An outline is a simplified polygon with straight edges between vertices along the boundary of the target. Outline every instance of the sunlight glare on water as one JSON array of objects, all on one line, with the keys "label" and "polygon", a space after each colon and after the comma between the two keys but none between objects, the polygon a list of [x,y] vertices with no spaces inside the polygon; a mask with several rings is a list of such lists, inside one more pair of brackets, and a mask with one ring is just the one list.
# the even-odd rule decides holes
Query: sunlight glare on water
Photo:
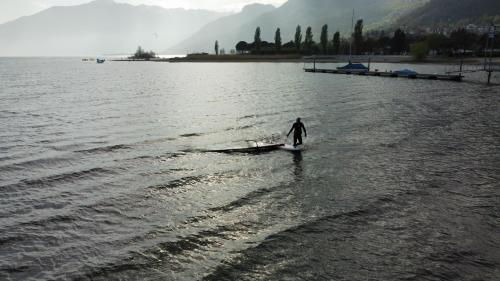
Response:
[{"label": "sunlight glare on water", "polygon": [[[288,63],[173,64],[165,63],[109,62],[100,65],[70,59],[0,58],[0,215],[0,280],[381,280],[493,280],[500,275],[499,207],[500,151],[500,88],[483,84],[303,73],[302,64]],[[207,151],[247,147],[248,141],[282,142],[296,117],[301,117],[307,128],[306,149],[300,155],[280,150],[263,153],[215,153]],[[446,67],[433,65],[414,65],[415,70],[437,72]],[[379,69],[396,69],[403,66],[380,64]]]}]

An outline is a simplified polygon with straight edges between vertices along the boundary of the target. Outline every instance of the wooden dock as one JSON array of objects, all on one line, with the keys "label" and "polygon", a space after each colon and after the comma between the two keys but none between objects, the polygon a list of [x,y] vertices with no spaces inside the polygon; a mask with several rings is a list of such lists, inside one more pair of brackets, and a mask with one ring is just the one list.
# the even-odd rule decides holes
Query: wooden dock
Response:
[{"label": "wooden dock", "polygon": [[402,75],[395,72],[366,71],[354,70],[345,70],[329,69],[309,68],[305,68],[305,72],[318,73],[341,74],[348,75],[371,76],[385,77],[394,78],[421,79],[432,80],[437,80],[454,81],[458,82],[462,81],[463,77],[461,74],[456,75],[444,74],[423,74],[417,73],[419,74]]}]

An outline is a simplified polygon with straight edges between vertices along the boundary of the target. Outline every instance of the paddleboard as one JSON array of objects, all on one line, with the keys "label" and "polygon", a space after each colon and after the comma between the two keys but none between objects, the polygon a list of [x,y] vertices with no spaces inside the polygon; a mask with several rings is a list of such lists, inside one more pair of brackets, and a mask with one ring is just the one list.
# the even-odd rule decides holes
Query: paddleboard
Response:
[{"label": "paddleboard", "polygon": [[294,146],[290,144],[286,144],[282,146],[281,145],[280,149],[290,151],[300,151],[304,149],[304,145],[300,145]]}]

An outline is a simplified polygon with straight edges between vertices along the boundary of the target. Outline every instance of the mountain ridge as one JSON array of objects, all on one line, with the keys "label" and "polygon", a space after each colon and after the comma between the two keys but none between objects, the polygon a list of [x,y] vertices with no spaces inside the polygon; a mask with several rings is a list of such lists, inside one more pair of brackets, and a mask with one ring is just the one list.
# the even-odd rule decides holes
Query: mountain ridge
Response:
[{"label": "mountain ridge", "polygon": [[184,41],[163,52],[166,53],[181,53],[193,51],[197,51],[201,48],[203,52],[208,50],[207,45],[213,45],[217,39],[220,47],[229,49],[234,48],[232,44],[235,40],[239,40],[241,35],[240,29],[243,25],[261,15],[276,9],[273,5],[255,4],[251,4],[244,7],[240,13],[220,18],[208,24]]},{"label": "mountain ridge", "polygon": [[[322,24],[328,24],[331,37],[335,31],[339,30],[345,35],[349,34],[351,26],[352,9],[356,10],[356,18],[364,18],[367,28],[390,16],[396,11],[403,14],[409,10],[424,4],[428,0],[373,0],[368,3],[364,0],[352,0],[348,1],[338,0],[315,0],[314,5],[310,5],[310,0],[289,0],[279,7],[261,14],[254,19],[241,24],[236,28],[224,29],[220,25],[217,29],[207,26],[184,41],[167,50],[168,53],[176,53],[180,51],[209,52],[213,51],[212,45],[215,40],[219,40],[219,46],[232,50],[238,41],[252,42],[256,27],[261,27],[262,35],[262,40],[273,41],[276,28],[280,28],[283,42],[292,41],[296,26],[301,24],[303,34],[307,27],[311,25],[316,40],[318,39]],[[202,43],[199,38],[206,38]],[[224,34],[225,40],[220,39]]]},{"label": "mountain ridge", "polygon": [[283,44],[292,40],[297,25],[301,25],[303,34],[308,26],[312,27],[315,41],[319,41],[321,26],[327,23],[329,27],[329,39],[331,40],[334,32],[339,30],[345,38],[350,34],[352,12],[354,8],[356,19],[363,18],[365,31],[381,29],[390,30],[401,27],[409,29],[464,26],[469,23],[477,23],[484,24],[490,21],[500,22],[500,0],[354,0],[289,0],[278,7],[262,4],[251,4],[246,6],[238,13],[232,14],[201,10],[187,10],[182,8],[168,9],[156,6],[117,3],[112,0],[97,0],[74,6],[55,6],[30,16],[25,16],[13,21],[0,24],[0,56],[54,55],[59,56],[76,55],[131,54],[140,44],[144,49],[166,54],[180,54],[198,52],[213,52],[215,40],[219,40],[219,47],[227,50],[234,49],[238,41],[253,42],[255,29],[261,27],[261,39],[273,42],[275,29],[280,27]]},{"label": "mountain ridge", "polygon": [[206,24],[228,14],[204,10],[166,9],[156,6],[139,5],[135,6],[123,3],[117,3],[112,0],[98,0],[91,2],[74,6],[58,6],[52,7],[30,16],[26,16],[0,25],[0,55],[6,56],[57,55],[97,55],[105,53],[133,53],[139,44],[146,49],[161,50],[182,40],[198,30]]}]

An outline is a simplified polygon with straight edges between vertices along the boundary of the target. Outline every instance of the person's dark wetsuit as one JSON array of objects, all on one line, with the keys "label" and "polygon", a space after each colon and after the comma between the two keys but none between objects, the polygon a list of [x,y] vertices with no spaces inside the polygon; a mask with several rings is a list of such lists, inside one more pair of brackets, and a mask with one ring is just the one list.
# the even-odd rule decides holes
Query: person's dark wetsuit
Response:
[{"label": "person's dark wetsuit", "polygon": [[300,118],[297,118],[296,122],[293,125],[290,131],[287,135],[287,138],[292,132],[293,130],[294,134],[294,146],[300,145],[303,143],[302,140],[302,129],[304,130],[305,136],[306,138],[307,136],[307,132],[305,127]]}]

